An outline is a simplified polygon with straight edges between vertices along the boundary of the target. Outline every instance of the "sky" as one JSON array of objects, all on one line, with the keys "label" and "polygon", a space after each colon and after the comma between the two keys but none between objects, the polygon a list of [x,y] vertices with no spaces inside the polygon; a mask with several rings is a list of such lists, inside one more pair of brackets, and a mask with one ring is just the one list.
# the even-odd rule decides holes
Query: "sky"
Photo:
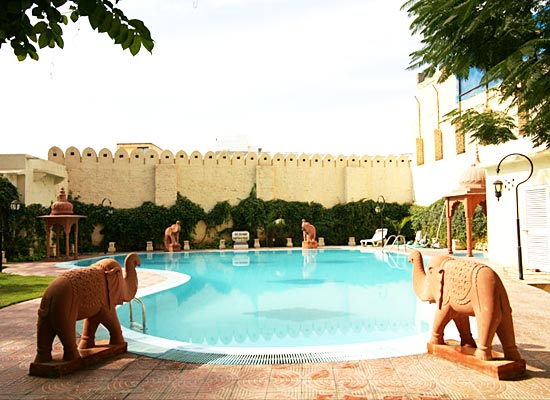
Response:
[{"label": "sky", "polygon": [[39,51],[40,61],[17,61],[8,43],[0,47],[0,129],[1,133],[0,154],[27,154],[46,159],[50,147],[57,146],[64,151],[69,147],[116,150],[117,143],[152,143],[171,152],[216,151],[237,144],[268,152],[346,155],[387,155],[413,152],[417,111],[416,94],[416,71],[407,71],[411,52],[419,48],[419,39],[411,36],[407,14],[400,9],[405,0],[122,0],[118,4],[128,17],[142,20],[151,31],[155,44],[152,54],[143,49],[135,57],[117,45],[106,35],[93,31],[85,17],[64,27],[65,49],[43,49]]}]

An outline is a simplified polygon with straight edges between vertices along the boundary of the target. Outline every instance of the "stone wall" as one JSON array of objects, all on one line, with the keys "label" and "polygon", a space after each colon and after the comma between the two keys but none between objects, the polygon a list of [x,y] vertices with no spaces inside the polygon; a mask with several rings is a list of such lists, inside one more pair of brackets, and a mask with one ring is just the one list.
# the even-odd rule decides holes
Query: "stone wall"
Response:
[{"label": "stone wall", "polygon": [[47,160],[67,166],[69,193],[86,203],[99,204],[107,197],[115,208],[130,208],[139,206],[146,201],[167,206],[174,204],[178,192],[209,211],[219,201],[227,200],[233,205],[247,197],[255,184],[258,197],[265,200],[279,199],[290,201],[317,202],[327,207],[363,199],[375,199],[382,194],[387,202],[410,203],[414,202],[411,172],[411,161],[409,155],[391,156],[361,156],[303,155],[288,154],[208,152],[204,155],[194,150],[189,156],[185,151],[178,151],[175,155],[170,151],[140,150],[136,149],[129,153],[122,148],[113,153],[106,148],[97,152],[89,147],[80,152],[76,147],[70,147],[64,153],[59,147],[51,147]]}]

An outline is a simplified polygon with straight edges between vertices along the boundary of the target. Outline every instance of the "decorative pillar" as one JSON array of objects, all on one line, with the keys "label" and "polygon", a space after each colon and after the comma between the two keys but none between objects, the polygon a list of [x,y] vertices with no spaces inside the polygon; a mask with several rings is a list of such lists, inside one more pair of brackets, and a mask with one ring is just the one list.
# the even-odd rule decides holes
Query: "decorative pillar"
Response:
[{"label": "decorative pillar", "polygon": [[60,237],[62,230],[65,235],[66,244],[65,249],[65,256],[67,260],[69,258],[70,244],[70,234],[74,225],[74,259],[78,259],[78,222],[80,218],[85,218],[85,216],[73,214],[73,205],[67,199],[64,189],[61,188],[58,201],[54,202],[51,207],[51,211],[50,215],[40,216],[37,218],[43,218],[46,222],[46,255],[48,259],[50,258],[52,249],[50,248],[51,238],[51,231],[53,230],[56,236],[55,245],[55,257],[59,257]]},{"label": "decorative pillar", "polygon": [[450,200],[448,198],[446,201],[446,206],[447,228],[447,244],[448,254],[453,254],[452,241],[452,217],[454,213],[453,209],[453,205],[452,205]]},{"label": "decorative pillar", "polygon": [[459,184],[459,188],[455,190],[445,198],[446,204],[447,228],[447,246],[449,254],[453,254],[452,219],[458,205],[462,203],[464,208],[466,224],[467,250],[467,256],[472,258],[473,254],[472,222],[476,207],[480,205],[484,214],[487,215],[486,202],[486,193],[485,168],[479,165],[479,158],[476,151],[476,159],[475,163],[465,170],[460,179]]}]

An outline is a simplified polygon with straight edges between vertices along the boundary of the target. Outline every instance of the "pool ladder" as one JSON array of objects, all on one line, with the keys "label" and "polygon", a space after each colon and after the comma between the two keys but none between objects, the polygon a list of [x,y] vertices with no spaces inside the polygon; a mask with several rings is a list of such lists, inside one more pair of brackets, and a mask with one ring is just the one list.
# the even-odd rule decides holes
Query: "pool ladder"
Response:
[{"label": "pool ladder", "polygon": [[[146,310],[145,305],[142,300],[136,297],[129,302],[130,328],[141,332],[144,333],[146,332]],[[142,316],[142,323],[135,322],[133,317],[133,313],[132,302],[135,301],[141,306]]]},{"label": "pool ladder", "polygon": [[392,235],[384,242],[383,246],[382,251],[386,251],[386,245],[390,246],[389,247],[388,251],[392,250],[394,246],[397,246],[397,251],[401,245],[405,245],[405,249],[407,248],[406,241],[405,237],[402,235]]}]

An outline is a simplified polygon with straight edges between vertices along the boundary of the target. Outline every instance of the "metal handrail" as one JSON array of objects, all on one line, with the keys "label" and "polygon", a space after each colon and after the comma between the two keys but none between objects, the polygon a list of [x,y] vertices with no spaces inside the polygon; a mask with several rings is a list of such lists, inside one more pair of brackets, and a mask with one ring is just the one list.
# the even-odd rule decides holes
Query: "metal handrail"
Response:
[{"label": "metal handrail", "polygon": [[[136,297],[129,302],[130,325],[131,328],[135,328],[143,332],[144,334],[146,331],[146,310],[145,305],[142,300]],[[135,301],[134,300],[140,304],[142,311],[142,324],[133,321],[133,316],[132,301]]]},{"label": "metal handrail", "polygon": [[[384,243],[382,249],[383,252],[387,244],[391,245],[391,246],[388,251],[391,251],[396,244],[397,241],[397,250],[399,250],[399,246],[400,246],[402,242],[406,250],[406,240],[404,236],[402,235],[391,235]],[[390,244],[390,241],[393,237],[393,240]]]}]

